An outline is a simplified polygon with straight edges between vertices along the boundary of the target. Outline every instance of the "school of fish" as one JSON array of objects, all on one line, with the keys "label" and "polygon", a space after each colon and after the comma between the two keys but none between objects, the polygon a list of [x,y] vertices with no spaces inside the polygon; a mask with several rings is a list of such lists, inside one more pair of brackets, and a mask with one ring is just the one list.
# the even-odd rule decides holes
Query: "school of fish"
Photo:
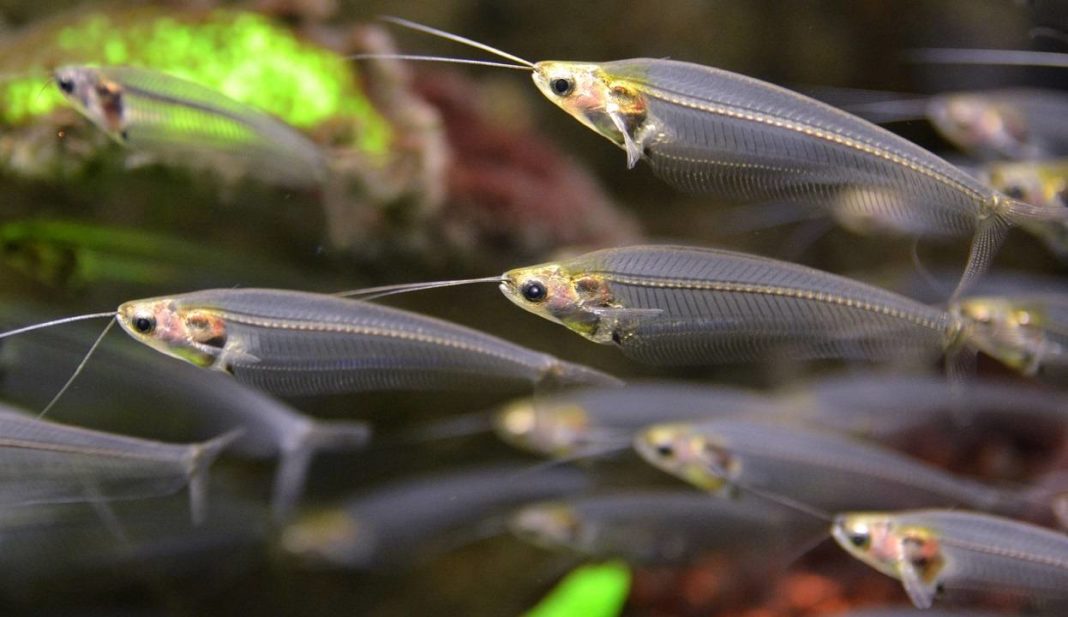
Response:
[{"label": "school of fish", "polygon": [[[477,60],[377,50],[343,57],[365,74],[368,90],[411,62],[429,76],[463,63],[474,76],[501,68],[530,73],[536,93],[623,151],[619,173],[707,210],[750,218],[740,242],[722,246],[700,234],[622,245],[573,247],[471,278],[389,283],[404,267],[359,263],[362,277],[313,276],[286,266],[285,228],[305,218],[336,224],[337,205],[401,164],[352,152],[352,128],[304,127],[207,84],[139,62],[59,57],[48,70],[52,88],[108,158],[55,185],[103,187],[91,174],[128,176],[131,199],[176,169],[203,193],[275,195],[322,204],[321,212],[289,210],[263,241],[263,261],[213,239],[259,222],[194,211],[195,194],[165,198],[169,218],[205,232],[198,237],[158,234],[134,217],[120,227],[62,215],[5,215],[0,222],[0,270],[14,282],[0,293],[0,607],[17,612],[64,604],[41,590],[92,590],[153,614],[223,614],[226,594],[258,596],[255,614],[392,614],[455,613],[529,615],[968,616],[1068,614],[1068,288],[1060,281],[1068,251],[1068,94],[1052,88],[989,88],[918,96],[840,88],[797,91],[747,75],[675,59],[535,61],[408,19],[384,16],[375,27],[416,43],[427,35],[495,56]],[[858,240],[912,245],[910,268],[938,298],[920,298],[893,276],[806,259],[835,226]],[[584,563],[620,563],[635,583],[613,599],[607,583],[563,600]],[[1025,59],[984,50],[930,49],[914,55],[921,62],[1026,64]],[[750,241],[784,222],[818,230],[799,253]],[[1002,286],[998,252],[1017,267],[1046,258],[1044,275]],[[956,255],[952,281],[930,274],[919,242]],[[76,290],[106,304],[68,312],[38,288]],[[937,139],[911,141],[895,128],[923,120]],[[377,212],[369,201],[352,207],[400,226],[407,214]],[[455,168],[437,201],[465,179]],[[233,591],[252,578],[261,582],[255,593]],[[485,306],[465,302],[493,286]],[[1014,244],[1009,232],[1018,226],[1029,240]],[[376,171],[356,178],[353,160]],[[442,258],[438,274],[461,263]]]}]

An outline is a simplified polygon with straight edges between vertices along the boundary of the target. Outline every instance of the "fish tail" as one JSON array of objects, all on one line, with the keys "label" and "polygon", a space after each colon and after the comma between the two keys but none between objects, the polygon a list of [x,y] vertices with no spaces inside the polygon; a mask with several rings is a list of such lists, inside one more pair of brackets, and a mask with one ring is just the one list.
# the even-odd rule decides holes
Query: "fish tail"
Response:
[{"label": "fish tail", "polygon": [[205,518],[207,509],[208,489],[209,482],[208,470],[223,450],[246,433],[243,428],[239,428],[227,432],[217,437],[196,446],[192,454],[189,484],[191,515],[194,524],[199,525]]},{"label": "fish tail", "polygon": [[574,363],[557,360],[543,378],[539,385],[568,386],[582,385],[589,386],[604,386],[619,387],[626,384],[623,380],[593,368]]},{"label": "fish tail", "polygon": [[303,492],[308,469],[312,459],[319,451],[338,451],[360,449],[370,440],[371,428],[367,423],[355,421],[313,421],[291,446],[283,449],[275,476],[272,494],[272,514],[278,522],[284,520],[298,501]]},{"label": "fish tail", "polygon": [[967,262],[961,278],[949,301],[954,301],[970,288],[989,268],[995,255],[1015,222],[1011,211],[1007,213],[998,212],[980,221],[978,225],[971,245]]}]

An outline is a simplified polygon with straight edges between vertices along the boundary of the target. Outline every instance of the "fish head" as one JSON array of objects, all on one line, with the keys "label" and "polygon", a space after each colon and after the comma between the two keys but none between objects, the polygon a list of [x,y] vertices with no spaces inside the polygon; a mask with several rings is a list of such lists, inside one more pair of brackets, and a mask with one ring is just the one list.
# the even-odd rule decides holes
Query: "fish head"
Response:
[{"label": "fish head", "polygon": [[646,107],[642,93],[629,81],[613,76],[602,64],[562,61],[544,61],[535,63],[532,76],[535,84],[544,96],[590,129],[622,147],[626,147],[627,138],[632,138],[645,119]]},{"label": "fish head", "polygon": [[543,403],[530,399],[523,399],[509,404],[500,410],[494,417],[495,430],[502,439],[508,443],[526,450],[549,456],[564,457],[573,455],[585,446],[589,445],[589,421],[588,414],[581,406],[571,403]]},{"label": "fish head", "polygon": [[837,516],[832,525],[832,535],[838,544],[854,557],[885,574],[900,579],[903,568],[908,568],[919,574],[920,579],[926,582],[933,582],[944,564],[944,560],[937,536],[931,529],[913,525],[902,525],[889,513],[848,513]]},{"label": "fish head", "polygon": [[1055,203],[1061,207],[1065,207],[1060,193],[1064,190],[1063,178],[1059,186],[1050,178],[1044,181],[1035,165],[1031,163],[994,163],[985,166],[981,174],[983,180],[990,186],[1004,195],[1013,199],[1036,205],[1044,205]]},{"label": "fish head", "polygon": [[611,296],[606,282],[600,277],[582,272],[573,272],[561,263],[550,263],[541,265],[514,269],[503,274],[500,289],[508,299],[525,310],[562,325],[596,342],[606,342],[597,335],[602,334],[600,309],[611,306]]},{"label": "fish head", "polygon": [[902,556],[901,545],[893,522],[888,515],[879,513],[849,513],[836,516],[832,525],[831,533],[838,544],[849,554],[879,571],[890,576],[898,577],[898,569]]},{"label": "fish head", "polygon": [[174,298],[164,297],[126,302],[119,307],[117,317],[120,326],[134,339],[165,354],[184,360],[200,367],[211,367],[222,353],[227,340],[226,323],[221,315],[209,309],[184,307]]},{"label": "fish head", "polygon": [[950,312],[963,321],[967,340],[984,352],[1010,367],[1028,374],[1034,373],[1047,353],[1060,351],[1057,343],[1048,340],[1044,328],[1047,320],[1038,306],[1028,306],[1011,298],[989,297],[971,297],[957,301],[950,306]]},{"label": "fish head", "polygon": [[534,545],[549,549],[558,549],[562,548],[573,549],[581,548],[580,544],[583,534],[583,523],[577,512],[566,504],[550,502],[530,505],[522,508],[511,517],[508,525],[513,534],[524,541]]},{"label": "fish head", "polygon": [[978,95],[961,93],[933,99],[930,110],[930,118],[937,129],[948,139],[966,150],[985,150],[1019,158],[1027,151],[1030,141],[1027,121],[1015,108]]},{"label": "fish head", "polygon": [[288,524],[281,532],[279,539],[279,546],[282,551],[309,566],[323,566],[338,565],[363,566],[370,558],[372,548],[358,521],[343,510],[333,509],[307,514]]},{"label": "fish head", "polygon": [[[981,179],[1006,197],[1048,210],[1052,215],[1068,207],[1068,165],[1062,162],[1028,162],[991,163],[985,166],[981,173]],[[1031,233],[1042,239],[1052,252],[1063,259],[1068,257],[1068,223],[1060,216],[1044,217],[1021,217],[1019,224]]]},{"label": "fish head", "polygon": [[107,78],[97,68],[81,66],[64,66],[56,69],[53,73],[53,80],[64,97],[83,115],[112,137],[123,143],[126,138],[125,123],[123,109],[123,89],[121,85]]},{"label": "fish head", "polygon": [[690,426],[682,424],[665,424],[651,426],[639,432],[634,438],[634,448],[647,462],[660,469],[706,491],[717,492],[725,488],[737,466],[725,450],[702,434],[693,431]]}]

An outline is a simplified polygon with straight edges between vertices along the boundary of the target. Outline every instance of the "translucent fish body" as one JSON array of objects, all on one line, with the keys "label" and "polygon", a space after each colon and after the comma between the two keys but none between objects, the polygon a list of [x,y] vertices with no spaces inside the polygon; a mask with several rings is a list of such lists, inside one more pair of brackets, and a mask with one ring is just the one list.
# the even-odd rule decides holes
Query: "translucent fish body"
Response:
[{"label": "translucent fish body", "polygon": [[920,608],[929,608],[940,593],[986,591],[1019,594],[1039,603],[1053,601],[1062,603],[1068,599],[1068,537],[1061,533],[1004,518],[963,511],[939,510],[921,510],[889,513],[851,513],[838,516],[832,528],[834,539],[851,555],[880,571],[902,581],[913,603]]},{"label": "translucent fish body", "polygon": [[239,164],[242,171],[254,174],[262,179],[295,186],[313,186],[325,179],[326,163],[318,148],[296,130],[279,120],[196,83],[153,70],[133,67],[98,67],[69,66],[56,69],[54,81],[79,111],[118,142],[136,150],[189,163],[188,157],[199,155],[206,166],[220,163]]},{"label": "translucent fish body", "polygon": [[[856,281],[790,263],[728,251],[668,246],[639,246],[594,252],[568,261],[514,270],[506,274],[501,291],[520,307],[564,325],[598,343],[614,343],[628,356],[645,363],[665,365],[709,365],[725,362],[755,361],[773,357],[800,360],[824,358],[876,361],[905,356],[936,356],[955,341],[961,326],[944,311]],[[525,294],[534,284],[546,288],[545,296],[532,301]]]},{"label": "translucent fish body", "polygon": [[240,381],[272,392],[284,394],[322,394],[374,390],[407,389],[448,389],[543,382],[618,383],[615,379],[594,370],[567,362],[465,327],[402,310],[327,295],[264,289],[221,289],[126,303],[119,310],[119,322],[131,336],[158,350],[202,366],[230,372]]}]

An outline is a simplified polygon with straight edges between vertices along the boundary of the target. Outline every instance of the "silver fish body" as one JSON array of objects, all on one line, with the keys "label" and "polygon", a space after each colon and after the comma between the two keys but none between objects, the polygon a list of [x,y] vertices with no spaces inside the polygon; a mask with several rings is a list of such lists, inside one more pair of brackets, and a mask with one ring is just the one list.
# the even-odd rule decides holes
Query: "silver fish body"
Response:
[{"label": "silver fish body", "polygon": [[946,510],[921,510],[883,513],[850,513],[838,515],[832,527],[832,534],[839,545],[852,555],[878,570],[901,580],[914,604],[920,608],[929,608],[939,594],[988,592],[1018,594],[1039,603],[1054,602],[1063,607],[1068,598],[1068,537],[1061,533],[1009,519],[966,511]]},{"label": "silver fish body", "polygon": [[783,508],[758,499],[744,500],[717,500],[696,492],[672,490],[647,490],[576,497],[527,505],[512,515],[509,525],[515,535],[536,545],[553,550],[573,552],[595,559],[621,558],[634,563],[647,564],[683,564],[713,553],[729,552],[734,557],[762,553],[767,556],[781,554],[806,535],[814,535],[815,527]]},{"label": "silver fish body", "polygon": [[830,431],[772,419],[735,417],[692,424],[658,425],[647,428],[635,438],[635,447],[645,459],[660,468],[706,489],[720,491],[736,485],[741,490],[753,488],[833,512],[846,510],[965,506],[976,509],[1015,512],[1027,510],[1035,505],[1029,493],[998,490],[976,481],[956,476],[889,449]]},{"label": "silver fish body", "polygon": [[409,565],[444,544],[445,536],[472,525],[486,531],[485,524],[504,532],[502,516],[511,509],[527,502],[578,493],[590,487],[591,481],[579,470],[563,468],[535,471],[516,465],[497,465],[428,475],[413,480],[396,482],[357,497],[333,510],[309,514],[294,521],[282,531],[281,548],[310,565],[358,569],[393,568]]},{"label": "silver fish body", "polygon": [[0,504],[7,506],[47,503],[62,503],[119,499],[135,499],[171,494],[188,485],[195,520],[203,513],[208,468],[223,449],[240,435],[240,431],[231,432],[204,443],[185,445],[175,445],[89,430],[40,420],[7,407],[0,407],[0,454],[5,462],[0,467]]},{"label": "silver fish body", "polygon": [[[240,381],[274,393],[300,395],[399,389],[456,389],[549,382],[576,383],[620,383],[610,376],[460,325],[393,308],[327,295],[267,289],[219,289],[126,303],[119,311],[119,322],[131,336],[165,353],[233,374]],[[137,326],[151,323],[150,332],[141,331]]]},{"label": "silver fish body", "polygon": [[[86,365],[73,390],[50,411],[50,418],[67,418],[103,431],[123,430],[142,436],[170,441],[206,438],[239,428],[243,433],[228,448],[229,453],[253,459],[279,458],[273,502],[278,515],[289,510],[301,494],[307,469],[316,452],[362,449],[370,439],[372,429],[362,421],[324,421],[306,416],[287,404],[225,376],[173,362],[145,347],[105,341]],[[84,355],[96,334],[88,332],[44,331],[0,342],[0,393],[30,408],[42,408]]]},{"label": "silver fish body", "polygon": [[623,388],[585,388],[554,395],[518,399],[504,406],[495,414],[494,423],[497,434],[507,442],[542,455],[569,457],[630,442],[634,431],[653,423],[713,418],[732,414],[769,412],[775,407],[768,397],[757,392],[728,386],[710,386],[678,382],[649,382],[631,384]]},{"label": "silver fish body", "polygon": [[[646,363],[665,365],[705,365],[776,358],[802,360],[829,358],[875,361],[904,356],[935,357],[957,340],[962,325],[945,311],[866,284],[799,265],[731,251],[656,245],[601,250],[562,262],[513,270],[505,275],[504,293],[519,306],[565,325],[596,342],[616,344],[627,356]],[[548,297],[529,302],[521,293],[534,282],[547,288]]]},{"label": "silver fish body", "polygon": [[327,161],[320,149],[295,129],[271,116],[194,82],[149,69],[127,66],[66,66],[56,69],[54,77],[57,86],[79,111],[118,142],[129,147],[176,163],[218,168],[227,165],[239,165],[241,172],[252,174],[265,181],[294,186],[318,186],[327,176]]}]

